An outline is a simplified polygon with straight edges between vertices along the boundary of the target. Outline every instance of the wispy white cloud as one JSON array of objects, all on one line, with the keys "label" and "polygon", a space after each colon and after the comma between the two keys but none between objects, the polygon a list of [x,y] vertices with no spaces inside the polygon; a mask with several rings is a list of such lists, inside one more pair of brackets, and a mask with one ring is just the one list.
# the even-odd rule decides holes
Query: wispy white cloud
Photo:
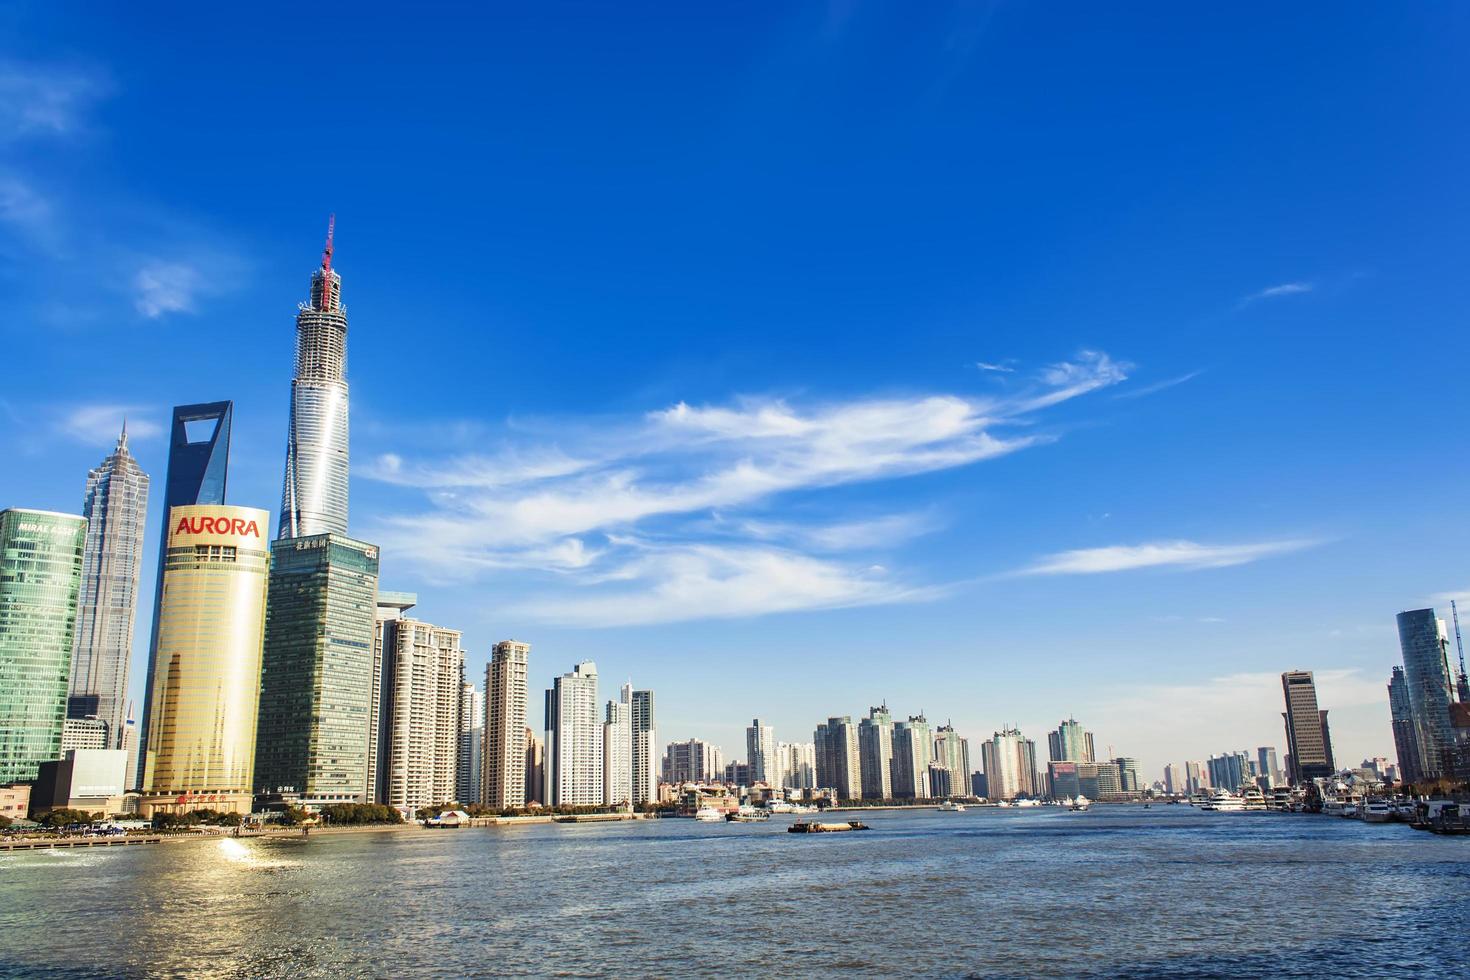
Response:
[{"label": "wispy white cloud", "polygon": [[197,267],[183,262],[150,261],[137,271],[133,281],[136,309],[146,317],[154,319],[173,313],[194,312],[196,299],[204,279]]},{"label": "wispy white cloud", "polygon": [[1009,359],[999,363],[993,363],[982,361],[976,362],[976,367],[980,370],[986,372],[1011,374],[1016,372],[1013,359]]},{"label": "wispy white cloud", "polygon": [[[563,426],[557,444],[539,445],[521,435],[494,452],[408,458],[401,450],[381,454],[358,471],[369,478],[425,492],[429,509],[382,519],[370,533],[395,555],[430,575],[457,578],[503,568],[547,572],[560,587],[606,588],[609,581],[622,582],[619,606],[631,609],[679,601],[678,618],[746,614],[760,604],[779,610],[887,601],[926,593],[866,564],[810,556],[887,550],[937,523],[932,516],[914,513],[845,515],[826,510],[820,523],[769,517],[764,511],[775,497],[857,483],[892,480],[970,465],[1055,439],[1035,424],[1040,410],[1124,379],[1126,367],[1097,352],[1083,352],[1075,362],[1057,364],[1012,397],[977,399],[945,394],[801,404],[775,398],[747,398],[721,405],[678,404],[635,418]],[[575,595],[571,615],[586,618],[601,610],[611,622],[653,613],[618,613],[598,596]],[[754,577],[762,569],[791,586],[783,591],[755,588]],[[801,573],[811,579],[805,585],[789,581]]]},{"label": "wispy white cloud", "polygon": [[12,61],[0,61],[0,139],[42,136],[67,136],[83,130],[87,127],[87,115],[95,103],[110,93],[112,86],[105,76],[94,70],[65,66],[24,64]]},{"label": "wispy white cloud", "polygon": [[1243,307],[1261,301],[1311,292],[1314,287],[1314,283],[1303,281],[1294,281],[1280,284],[1266,288],[1242,297],[1238,305]]},{"label": "wispy white cloud", "polygon": [[111,445],[116,439],[126,418],[129,440],[148,440],[162,435],[162,427],[148,419],[158,415],[157,409],[146,406],[119,404],[81,404],[67,407],[59,411],[54,420],[56,431],[77,442],[101,447]]},{"label": "wispy white cloud", "polygon": [[1208,545],[1185,540],[1162,541],[1135,545],[1079,549],[1048,555],[1013,574],[1020,575],[1052,575],[1095,574],[1161,567],[1188,569],[1220,568],[1248,563],[1267,557],[1311,547],[1321,542],[1305,539],[1288,539],[1233,545]]},{"label": "wispy white cloud", "polygon": [[1196,370],[1174,378],[1164,380],[1141,388],[1119,392],[1111,397],[1121,400],[1130,400],[1148,396],[1185,383],[1199,376],[1204,371]]}]

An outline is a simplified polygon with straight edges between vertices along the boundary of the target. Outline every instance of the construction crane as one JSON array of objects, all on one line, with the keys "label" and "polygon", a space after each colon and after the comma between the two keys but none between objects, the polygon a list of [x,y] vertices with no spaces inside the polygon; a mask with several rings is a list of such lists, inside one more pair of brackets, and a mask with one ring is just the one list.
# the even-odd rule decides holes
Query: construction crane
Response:
[{"label": "construction crane", "polygon": [[1470,702],[1470,677],[1467,677],[1465,657],[1458,618],[1456,601],[1451,599],[1452,616],[1459,660],[1459,674],[1457,690],[1459,700],[1463,703]]}]

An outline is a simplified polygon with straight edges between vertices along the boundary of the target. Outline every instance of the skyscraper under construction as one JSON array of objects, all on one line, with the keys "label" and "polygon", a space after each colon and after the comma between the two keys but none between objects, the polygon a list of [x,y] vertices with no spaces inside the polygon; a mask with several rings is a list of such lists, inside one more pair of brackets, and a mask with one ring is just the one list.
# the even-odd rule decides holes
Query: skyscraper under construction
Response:
[{"label": "skyscraper under construction", "polygon": [[322,533],[346,534],[348,513],[348,388],[345,377],[347,318],[340,294],[341,278],[332,268],[334,219],[329,228],[320,268],[312,276],[308,301],[300,305],[297,317],[297,347],[278,538],[287,539]]}]

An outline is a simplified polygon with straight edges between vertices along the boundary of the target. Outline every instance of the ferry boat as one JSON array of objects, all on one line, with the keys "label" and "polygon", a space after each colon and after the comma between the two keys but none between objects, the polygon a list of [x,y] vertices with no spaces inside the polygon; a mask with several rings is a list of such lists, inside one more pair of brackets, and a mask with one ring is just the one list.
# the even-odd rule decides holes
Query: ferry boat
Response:
[{"label": "ferry boat", "polygon": [[1207,800],[1198,806],[1202,810],[1225,812],[1239,812],[1245,810],[1244,802],[1234,794],[1222,789],[1212,794]]},{"label": "ferry boat", "polygon": [[1381,799],[1371,799],[1363,802],[1359,807],[1359,816],[1365,823],[1387,823],[1394,819],[1394,811],[1388,800]]},{"label": "ferry boat", "polygon": [[725,819],[731,822],[760,822],[769,820],[771,816],[770,812],[762,808],[750,806],[742,806],[736,811],[726,814]]},{"label": "ferry boat", "polygon": [[1019,807],[1036,807],[1041,805],[1041,801],[1036,799],[1027,798],[1025,799],[1020,799],[1015,802],[1015,805]]},{"label": "ferry boat", "polygon": [[1087,811],[1091,805],[1091,801],[1083,795],[1079,794],[1075,799],[1070,800],[1067,804],[1069,811],[1076,812]]},{"label": "ferry boat", "polygon": [[939,811],[950,812],[966,812],[965,805],[952,800],[947,800],[938,807]]},{"label": "ferry boat", "polygon": [[713,807],[706,806],[698,809],[694,816],[695,820],[703,822],[725,822],[725,815],[721,811]]},{"label": "ferry boat", "polygon": [[768,811],[773,814],[786,814],[798,812],[796,805],[788,801],[780,800],[776,800],[769,803],[767,807]]},{"label": "ferry boat", "polygon": [[1258,787],[1253,786],[1244,790],[1241,795],[1242,808],[1248,810],[1263,810],[1268,807],[1264,795]]}]

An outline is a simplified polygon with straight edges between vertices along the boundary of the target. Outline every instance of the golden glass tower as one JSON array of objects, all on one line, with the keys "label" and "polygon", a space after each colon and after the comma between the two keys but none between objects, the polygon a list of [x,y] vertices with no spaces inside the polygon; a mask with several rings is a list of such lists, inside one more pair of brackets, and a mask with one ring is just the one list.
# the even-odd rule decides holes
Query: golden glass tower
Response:
[{"label": "golden glass tower", "polygon": [[181,812],[206,808],[248,814],[251,804],[269,562],[267,511],[220,505],[178,506],[170,511],[157,644],[142,810],[145,817],[159,811]]}]

